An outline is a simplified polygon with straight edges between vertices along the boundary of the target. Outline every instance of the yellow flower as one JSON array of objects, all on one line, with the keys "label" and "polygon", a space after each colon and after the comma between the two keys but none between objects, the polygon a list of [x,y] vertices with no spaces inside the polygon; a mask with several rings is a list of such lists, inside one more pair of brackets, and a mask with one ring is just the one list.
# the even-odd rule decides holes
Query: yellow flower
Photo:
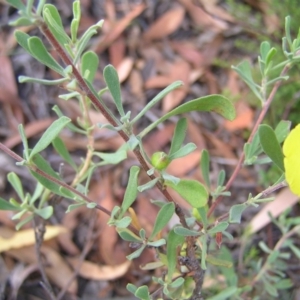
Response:
[{"label": "yellow flower", "polygon": [[283,146],[283,153],[285,157],[284,160],[285,174],[286,180],[290,187],[291,191],[295,194],[300,196],[300,124],[298,124],[289,134],[286,139]]}]

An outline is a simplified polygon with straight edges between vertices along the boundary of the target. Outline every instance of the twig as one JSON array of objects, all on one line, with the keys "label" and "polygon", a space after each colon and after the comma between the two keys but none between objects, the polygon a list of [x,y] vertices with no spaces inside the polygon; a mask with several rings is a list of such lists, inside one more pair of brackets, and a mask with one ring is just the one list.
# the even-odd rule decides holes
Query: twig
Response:
[{"label": "twig", "polygon": [[[278,80],[274,85],[271,91],[267,100],[264,104],[263,107],[255,124],[248,139],[247,143],[251,143],[257,130],[259,126],[262,122],[274,98],[276,93],[282,82],[282,80]],[[242,166],[245,157],[245,153],[243,151],[240,156],[239,160],[231,176],[226,185],[226,189],[225,189],[227,192],[236,178]],[[223,199],[224,198],[223,196],[219,196],[212,205],[209,210],[207,215],[209,218],[215,209]],[[284,77],[292,65],[288,64],[287,63],[283,69],[280,75],[280,77]]]},{"label": "twig", "polygon": [[96,219],[96,215],[93,210],[92,212],[92,216],[90,219],[87,236],[86,237],[85,245],[81,254],[80,253],[79,261],[75,269],[73,274],[64,287],[59,293],[57,297],[57,300],[61,300],[64,296],[72,282],[74,281],[78,274],[80,270],[82,264],[86,256],[91,249],[92,248],[93,240],[92,242],[93,236],[93,230],[95,225]]},{"label": "twig", "polygon": [[44,220],[39,220],[41,221],[38,225],[36,220],[36,216],[33,220],[34,229],[35,237],[35,247],[38,264],[39,268],[43,281],[41,282],[40,283],[47,293],[51,299],[51,300],[55,300],[56,298],[46,274],[41,254],[41,248],[46,230],[45,229],[45,225]]}]

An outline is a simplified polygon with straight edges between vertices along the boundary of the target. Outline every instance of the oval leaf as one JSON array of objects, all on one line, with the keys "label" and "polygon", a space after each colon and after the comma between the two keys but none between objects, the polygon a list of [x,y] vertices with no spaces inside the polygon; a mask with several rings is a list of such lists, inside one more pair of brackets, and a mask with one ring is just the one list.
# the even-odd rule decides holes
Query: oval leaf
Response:
[{"label": "oval leaf", "polygon": [[177,152],[180,148],[185,138],[186,134],[187,126],[187,122],[186,118],[182,118],[177,122],[176,126],[172,140],[170,149],[169,154],[169,156],[172,156],[173,153]]},{"label": "oval leaf", "polygon": [[[89,51],[84,53],[81,59],[81,70],[82,74],[85,78],[85,79],[91,83],[93,82],[94,78],[98,68],[99,61],[98,57],[96,53],[92,51]],[[88,74],[87,76],[85,75],[88,70]]]},{"label": "oval leaf", "polygon": [[173,215],[175,211],[175,207],[174,203],[166,203],[160,210],[158,213],[151,236],[148,238],[150,239],[154,238],[159,231],[160,231],[166,226]]},{"label": "oval leaf", "polygon": [[202,233],[196,231],[185,228],[181,226],[178,226],[174,228],[175,233],[181,236],[198,236]]},{"label": "oval leaf", "polygon": [[36,37],[31,37],[27,40],[28,42],[28,46],[30,50],[30,53],[39,61],[46,66],[60,74],[60,75],[65,76],[63,67],[59,65],[55,59],[51,56],[40,38]]},{"label": "oval leaf", "polygon": [[69,37],[66,33],[63,26],[61,18],[57,9],[54,5],[50,4],[46,4],[43,8],[43,16],[45,21],[48,26],[49,29],[59,43],[63,46],[66,44],[70,44],[71,43],[71,39]]},{"label": "oval leaf", "polygon": [[119,113],[122,117],[125,116],[125,115],[122,103],[121,96],[120,84],[118,74],[116,70],[112,65],[109,65],[104,68],[103,74],[105,81],[112,96]]},{"label": "oval leaf", "polygon": [[29,158],[30,159],[35,155],[45,149],[56,137],[67,124],[71,122],[71,119],[67,117],[63,116],[53,122],[50,126],[44,133],[31,152]]},{"label": "oval leaf", "polygon": [[15,206],[9,202],[4,199],[0,197],[0,210],[12,210],[12,211],[16,210],[20,210],[20,207]]},{"label": "oval leaf", "polygon": [[274,131],[270,126],[263,124],[264,125],[260,125],[258,131],[261,145],[264,151],[279,168],[283,171],[284,171],[284,166],[283,159],[284,159],[282,151],[279,143],[277,139]]},{"label": "oval leaf", "polygon": [[197,208],[202,207],[206,205],[208,200],[208,193],[205,187],[199,182],[195,180],[180,180],[180,182],[176,185],[169,181],[166,181],[166,185],[169,186],[177,192],[193,207]]},{"label": "oval leaf", "polygon": [[177,247],[182,245],[184,242],[184,237],[182,236],[177,235],[174,231],[175,230],[171,230],[168,235],[167,246],[167,251],[168,271],[168,282],[171,282],[173,277],[174,272],[175,272],[177,264],[177,258],[178,254],[177,253]]},{"label": "oval leaf", "polygon": [[140,168],[136,166],[132,166],[130,170],[129,180],[121,207],[120,218],[125,213],[135,200],[138,192],[137,188],[138,186],[138,176],[140,169]]},{"label": "oval leaf", "polygon": [[233,205],[230,210],[229,215],[229,222],[232,223],[240,223],[241,221],[241,216],[244,211],[247,207],[248,206],[244,203],[241,204]]},{"label": "oval leaf", "polygon": [[192,100],[181,105],[177,107],[150,125],[139,134],[140,137],[143,137],[158,125],[164,121],[175,115],[186,113],[193,111],[212,111],[217,113],[221,115],[225,118],[232,121],[235,117],[235,109],[233,105],[230,100],[225,97],[221,95],[210,95],[206,96]]}]

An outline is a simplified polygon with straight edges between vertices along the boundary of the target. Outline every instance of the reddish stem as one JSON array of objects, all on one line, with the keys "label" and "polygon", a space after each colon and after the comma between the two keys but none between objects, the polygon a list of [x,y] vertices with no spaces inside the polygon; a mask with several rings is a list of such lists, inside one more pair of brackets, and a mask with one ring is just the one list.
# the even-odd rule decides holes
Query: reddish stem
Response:
[{"label": "reddish stem", "polygon": [[[282,82],[282,80],[278,80],[274,85],[271,91],[267,100],[264,104],[259,116],[254,126],[248,139],[247,143],[251,143],[257,130],[259,126],[262,122],[273,100],[276,93]],[[226,185],[226,190],[227,192],[236,178],[242,166],[245,157],[245,153],[243,151],[240,156],[239,160],[231,176]],[[224,198],[223,196],[219,196],[212,205],[209,210],[207,214],[208,218],[212,214],[215,209],[220,203],[223,199]],[[285,76],[291,66],[288,63],[283,69],[280,75],[281,77]]]}]

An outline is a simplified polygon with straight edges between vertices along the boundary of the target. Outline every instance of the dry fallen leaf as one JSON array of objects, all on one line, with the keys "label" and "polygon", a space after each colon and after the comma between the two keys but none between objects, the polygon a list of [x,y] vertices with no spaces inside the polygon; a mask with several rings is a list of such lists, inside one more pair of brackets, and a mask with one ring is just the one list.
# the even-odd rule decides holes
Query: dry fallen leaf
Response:
[{"label": "dry fallen leaf", "polygon": [[143,36],[146,41],[150,41],[158,39],[161,39],[169,35],[174,32],[179,28],[182,23],[184,17],[185,11],[185,9],[181,6],[177,5],[172,9],[168,11],[150,25],[149,29],[145,32],[144,36]]},{"label": "dry fallen leaf", "polygon": [[[89,261],[83,261],[78,272],[81,277],[92,280],[113,280],[123,276],[128,270],[131,264],[131,261],[126,260],[125,262],[118,265],[110,266],[105,265],[103,266],[98,265]],[[79,258],[67,258],[68,261],[75,270],[79,264],[81,263]]]},{"label": "dry fallen leaf", "polygon": [[109,22],[105,23],[104,21],[104,25],[103,30],[107,32],[104,37],[99,39],[99,42],[95,44],[95,46],[91,49],[97,53],[100,53],[106,49],[112,42],[116,40],[131,22],[132,20],[141,14],[146,7],[146,5],[144,4],[140,4],[136,6],[135,6],[125,17],[113,24],[112,23],[114,22]]},{"label": "dry fallen leaf", "polygon": [[[42,257],[45,262],[45,271],[50,281],[57,285],[61,289],[65,287],[74,273],[70,266],[66,263],[66,259],[62,257],[59,253],[50,248],[46,246],[42,246],[40,249]],[[6,252],[7,255],[11,256],[24,263],[29,264],[38,264],[37,259],[35,254],[35,250],[34,246],[29,246],[19,249],[13,249]],[[73,281],[66,290],[72,294],[77,294],[77,282]]]},{"label": "dry fallen leaf", "polygon": [[[0,252],[7,251],[11,249],[16,249],[35,244],[35,236],[34,231],[32,228],[18,231],[14,231],[10,229],[2,227],[0,227]],[[46,226],[46,232],[44,236],[44,240],[48,240],[53,238],[66,231],[66,228],[65,228],[61,226]]]}]

